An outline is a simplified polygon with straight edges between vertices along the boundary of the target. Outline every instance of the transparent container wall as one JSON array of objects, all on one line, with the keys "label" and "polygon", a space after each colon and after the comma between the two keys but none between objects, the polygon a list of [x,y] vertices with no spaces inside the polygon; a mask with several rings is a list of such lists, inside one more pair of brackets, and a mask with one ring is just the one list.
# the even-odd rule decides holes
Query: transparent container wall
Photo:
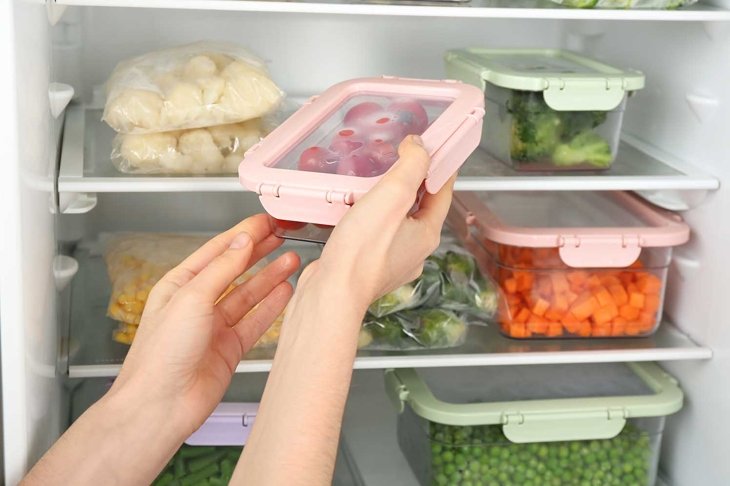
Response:
[{"label": "transparent container wall", "polygon": [[496,485],[544,486],[552,485],[651,486],[655,483],[664,418],[630,419],[616,438],[596,440],[556,442],[512,443],[503,435],[501,425],[463,426],[449,426],[427,421],[408,408],[399,417],[397,431],[400,446],[421,485]]},{"label": "transparent container wall", "polygon": [[393,97],[384,95],[356,95],[347,100],[300,143],[273,165],[277,168],[363,177],[377,176],[386,172],[397,159],[397,146],[409,134],[421,135],[440,114],[451,104],[452,100],[437,99]]},{"label": "transparent container wall", "polygon": [[598,192],[552,192],[548,191],[528,192],[503,192],[480,192],[474,193],[499,219],[504,225],[525,229],[558,228],[644,228],[657,224],[646,220],[627,209],[625,205],[611,195]]},{"label": "transparent container wall", "polygon": [[496,158],[520,171],[601,170],[609,169],[616,157],[626,97],[617,108],[611,111],[555,111],[544,102],[543,92],[519,91],[488,84],[485,93],[485,113],[481,146]]},{"label": "transparent container wall", "polygon": [[672,248],[644,248],[636,262],[627,268],[571,268],[562,262],[557,248],[530,248],[504,245],[482,239],[486,257],[483,261],[487,268],[483,270],[492,276],[499,285],[501,294],[498,319],[502,333],[513,338],[595,338],[647,336],[655,332],[661,320],[668,267]]},{"label": "transparent container wall", "polygon": [[153,486],[159,485],[188,484],[192,485],[209,484],[228,484],[243,447],[207,446],[192,446],[183,444],[166,466],[152,483]]}]

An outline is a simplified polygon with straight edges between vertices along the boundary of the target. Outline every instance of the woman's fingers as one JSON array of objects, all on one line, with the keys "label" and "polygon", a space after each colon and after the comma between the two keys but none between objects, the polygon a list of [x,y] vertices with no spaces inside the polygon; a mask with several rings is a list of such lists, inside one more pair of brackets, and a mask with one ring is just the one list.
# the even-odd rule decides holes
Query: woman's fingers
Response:
[{"label": "woman's fingers", "polygon": [[269,294],[278,285],[289,278],[298,268],[300,264],[300,259],[295,253],[289,252],[282,255],[265,267],[254,276],[234,289],[217,304],[216,308],[222,317],[225,325],[230,326],[234,325]]},{"label": "woman's fingers", "polygon": [[290,299],[293,293],[293,287],[286,281],[278,284],[260,303],[256,309],[248,314],[236,324],[233,328],[239,339],[244,354],[249,351],[258,340],[262,336],[275,320],[283,311]]},{"label": "woman's fingers", "polygon": [[252,264],[263,256],[266,247],[272,250],[281,244],[270,238],[273,234],[270,218],[264,214],[259,214],[244,220],[232,228],[210,240],[193,253],[177,266],[168,272],[155,286],[148,300],[147,307],[151,308],[158,308],[170,299],[174,293],[190,281],[215,258],[223,253],[237,235],[243,232],[249,233],[254,245],[265,244],[265,248],[254,252]]},{"label": "woman's fingers", "polygon": [[214,303],[238,276],[243,273],[253,253],[254,243],[251,236],[243,231],[233,238],[226,250],[211,261],[183,287],[178,295],[182,294],[182,298],[190,299],[195,302]]},{"label": "woman's fingers", "polygon": [[452,201],[453,189],[456,178],[456,174],[453,175],[436,194],[425,193],[420,203],[419,208],[413,215],[413,218],[423,221],[430,226],[436,227],[440,230],[447,215]]}]

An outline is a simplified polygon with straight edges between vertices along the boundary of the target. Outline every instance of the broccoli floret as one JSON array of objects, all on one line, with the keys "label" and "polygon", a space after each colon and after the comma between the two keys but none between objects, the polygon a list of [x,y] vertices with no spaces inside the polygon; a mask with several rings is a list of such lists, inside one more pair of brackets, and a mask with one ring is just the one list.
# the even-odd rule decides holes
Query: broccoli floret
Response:
[{"label": "broccoli floret", "polygon": [[366,328],[370,331],[372,339],[383,344],[388,344],[397,347],[399,346],[403,337],[403,330],[397,318],[390,316],[386,316],[375,320],[370,320],[366,322]]},{"label": "broccoli floret", "polygon": [[553,154],[553,161],[555,165],[562,166],[571,166],[586,163],[590,164],[598,168],[605,168],[609,167],[612,161],[612,156],[610,146],[604,139],[592,132],[588,131],[579,134],[568,143],[558,145]]},{"label": "broccoli floret", "polygon": [[562,136],[562,140],[569,140],[581,133],[581,132],[595,128],[601,125],[606,121],[608,112],[604,111],[572,111],[570,112],[562,112],[563,131]]},{"label": "broccoli floret", "polygon": [[424,345],[429,347],[446,346],[452,346],[458,343],[461,339],[466,330],[466,324],[453,313],[439,309],[427,309],[419,313],[418,318],[419,322],[418,339]]},{"label": "broccoli floret", "polygon": [[412,308],[418,304],[418,296],[412,284],[406,284],[383,296],[371,304],[369,308],[369,312],[376,316],[383,316],[402,309]]},{"label": "broccoli floret", "polygon": [[561,132],[561,119],[556,113],[534,113],[532,114],[525,114],[525,118],[515,120],[512,127],[511,155],[514,160],[534,160],[546,157],[550,155],[559,141]]}]

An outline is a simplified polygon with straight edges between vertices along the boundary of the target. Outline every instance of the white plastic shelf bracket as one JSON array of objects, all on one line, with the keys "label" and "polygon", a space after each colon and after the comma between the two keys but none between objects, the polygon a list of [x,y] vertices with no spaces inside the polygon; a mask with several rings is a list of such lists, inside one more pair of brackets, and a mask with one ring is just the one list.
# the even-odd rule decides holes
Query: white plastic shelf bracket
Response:
[{"label": "white plastic shelf bracket", "polygon": [[54,82],[49,84],[49,91],[48,89],[50,108],[51,112],[54,118],[58,118],[64,111],[72,99],[75,93],[75,91],[73,87],[67,84]]}]

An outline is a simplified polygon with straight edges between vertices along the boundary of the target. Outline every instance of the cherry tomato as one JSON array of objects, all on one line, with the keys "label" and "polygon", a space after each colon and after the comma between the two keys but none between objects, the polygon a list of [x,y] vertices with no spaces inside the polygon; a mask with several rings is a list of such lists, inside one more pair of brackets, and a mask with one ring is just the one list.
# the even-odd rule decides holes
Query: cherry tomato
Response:
[{"label": "cherry tomato", "polygon": [[344,117],[344,123],[348,125],[351,124],[359,124],[363,122],[366,117],[382,110],[382,106],[374,102],[364,102],[356,105],[348,110]]},{"label": "cherry tomato", "polygon": [[367,153],[376,163],[379,169],[384,167],[384,171],[391,167],[398,158],[397,148],[391,143],[378,140],[374,140],[369,143],[367,147]]},{"label": "cherry tomato", "polygon": [[413,134],[418,135],[422,134],[428,126],[429,121],[427,113],[421,104],[414,100],[402,99],[393,102],[387,107],[387,111],[394,113],[398,122],[404,126],[405,135]]},{"label": "cherry tomato", "polygon": [[360,154],[351,154],[342,158],[338,166],[337,173],[343,175],[366,177],[374,176],[377,171],[377,166],[371,157]]},{"label": "cherry tomato", "polygon": [[274,218],[272,218],[276,227],[286,230],[297,230],[305,227],[308,223],[292,221],[285,220],[281,220]]},{"label": "cherry tomato", "polygon": [[368,140],[372,142],[386,142],[396,145],[404,138],[406,134],[404,130],[406,126],[398,122],[395,118],[395,116],[386,116],[379,117],[373,124],[363,128]]},{"label": "cherry tomato", "polygon": [[337,169],[337,155],[323,148],[315,146],[305,149],[300,156],[297,166],[298,170],[315,172],[334,173]]}]

